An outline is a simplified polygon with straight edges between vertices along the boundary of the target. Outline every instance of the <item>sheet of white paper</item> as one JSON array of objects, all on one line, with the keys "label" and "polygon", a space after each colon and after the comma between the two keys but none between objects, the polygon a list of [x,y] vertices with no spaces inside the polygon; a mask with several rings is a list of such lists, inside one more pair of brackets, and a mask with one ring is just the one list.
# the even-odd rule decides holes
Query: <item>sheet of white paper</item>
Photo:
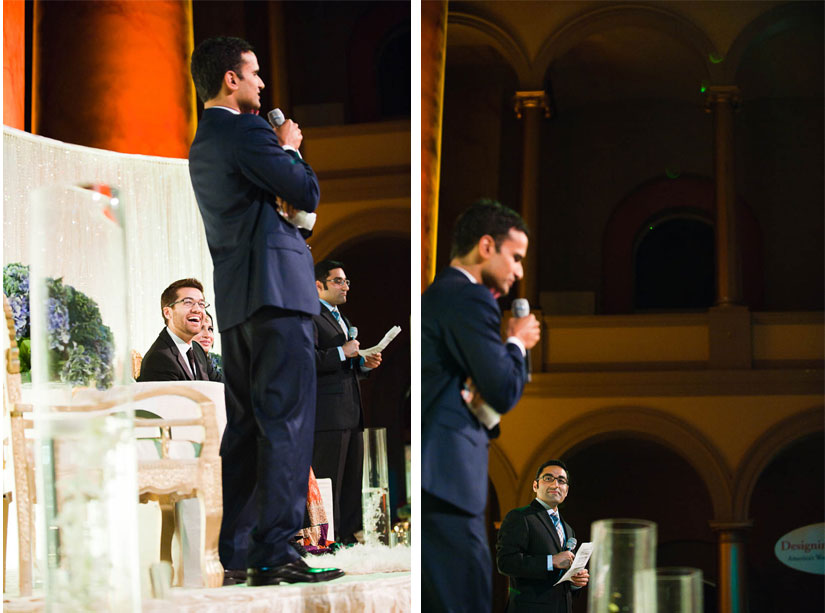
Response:
[{"label": "sheet of white paper", "polygon": [[378,344],[372,347],[365,349],[359,349],[359,355],[365,357],[385,350],[392,340],[399,334],[401,330],[400,326],[393,326],[384,336]]},{"label": "sheet of white paper", "polygon": [[570,568],[564,574],[555,585],[557,585],[564,581],[569,581],[572,576],[581,570],[584,569],[591,555],[593,547],[592,541],[581,544],[572,563]]}]

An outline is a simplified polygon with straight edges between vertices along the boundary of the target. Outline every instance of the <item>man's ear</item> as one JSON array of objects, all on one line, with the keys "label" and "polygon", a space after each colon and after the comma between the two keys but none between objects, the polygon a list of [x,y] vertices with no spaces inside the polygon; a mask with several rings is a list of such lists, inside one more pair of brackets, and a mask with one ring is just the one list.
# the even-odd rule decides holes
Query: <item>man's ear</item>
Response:
[{"label": "man's ear", "polygon": [[538,484],[536,480],[535,481],[534,479],[532,488],[534,492],[537,492],[538,486]]},{"label": "man's ear", "polygon": [[224,74],[223,84],[228,90],[233,91],[237,90],[239,86],[238,85],[239,77],[234,71],[230,70]]},{"label": "man's ear", "polygon": [[315,282],[317,291],[320,293],[321,292],[325,289],[324,288],[321,282],[317,280]]},{"label": "man's ear", "polygon": [[496,250],[495,245],[495,241],[491,235],[484,235],[479,239],[478,248],[478,252],[483,261],[489,259]]},{"label": "man's ear", "polygon": [[171,307],[166,306],[168,307],[163,307],[162,312],[163,315],[165,319],[167,326],[171,318],[171,311],[172,311]]}]

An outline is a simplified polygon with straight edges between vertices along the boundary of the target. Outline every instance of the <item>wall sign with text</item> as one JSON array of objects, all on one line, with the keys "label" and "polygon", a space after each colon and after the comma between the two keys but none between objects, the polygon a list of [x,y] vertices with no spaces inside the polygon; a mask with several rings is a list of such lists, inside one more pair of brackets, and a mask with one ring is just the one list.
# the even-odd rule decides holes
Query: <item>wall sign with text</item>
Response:
[{"label": "wall sign with text", "polygon": [[825,523],[819,523],[800,527],[782,536],[777,542],[774,549],[776,557],[784,564],[798,571],[816,574],[825,574]]}]

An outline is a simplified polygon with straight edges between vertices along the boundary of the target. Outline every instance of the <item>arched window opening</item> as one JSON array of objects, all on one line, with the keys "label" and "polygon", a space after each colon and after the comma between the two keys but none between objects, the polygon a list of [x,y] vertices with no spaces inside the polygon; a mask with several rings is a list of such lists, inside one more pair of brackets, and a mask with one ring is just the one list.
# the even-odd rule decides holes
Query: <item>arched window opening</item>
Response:
[{"label": "arched window opening", "polygon": [[634,251],[634,310],[704,310],[715,303],[715,253],[714,229],[710,221],[697,215],[682,214],[650,221],[639,231]]}]

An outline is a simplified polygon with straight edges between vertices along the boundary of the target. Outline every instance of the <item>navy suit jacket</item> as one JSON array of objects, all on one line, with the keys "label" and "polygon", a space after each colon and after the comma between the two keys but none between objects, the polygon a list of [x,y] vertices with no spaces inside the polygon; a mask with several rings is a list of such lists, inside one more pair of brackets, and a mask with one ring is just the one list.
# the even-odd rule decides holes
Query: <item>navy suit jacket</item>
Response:
[{"label": "navy suit jacket", "polygon": [[249,114],[236,115],[222,108],[204,109],[189,155],[189,170],[214,266],[215,303],[219,330],[223,331],[243,322],[262,306],[273,306],[310,315],[317,313],[318,298],[314,283],[313,260],[301,232],[277,213],[276,195],[297,209],[313,213],[319,202],[319,187],[314,171],[295,153],[282,149],[272,128],[260,116]]},{"label": "navy suit jacket", "polygon": [[[496,559],[499,572],[510,577],[511,594],[508,612],[513,613],[533,611],[545,611],[549,613],[569,613],[572,609],[572,585],[569,581],[553,587],[567,569],[547,570],[547,556],[559,553],[563,547],[546,509],[534,499],[530,505],[510,511],[503,520],[498,534]],[[573,529],[560,515],[566,538],[576,537]]]},{"label": "navy suit jacket", "polygon": [[[363,419],[359,383],[359,367],[352,368],[352,359],[341,361],[338,348],[347,341],[346,336],[338,322],[327,307],[318,302],[320,313],[313,316],[316,339],[315,347],[317,376],[317,389],[315,431],[363,429]],[[343,315],[345,324],[349,327],[349,322]]]},{"label": "navy suit jacket", "polygon": [[[155,381],[181,381],[194,380],[184,359],[165,327],[142,359],[138,382]],[[211,362],[202,347],[196,342],[192,342],[195,358],[199,369],[200,379],[221,382],[222,378],[220,374],[212,369]]]},{"label": "navy suit jacket", "polygon": [[501,312],[489,289],[483,285],[473,283],[459,270],[448,268],[441,272],[423,294],[421,301],[422,335],[421,343],[422,385],[422,488],[427,492],[471,514],[483,514],[486,504],[489,433],[469,411],[460,395],[465,380],[470,376],[486,402],[501,414],[509,411],[520,399],[526,379],[525,359],[517,345],[502,342],[500,329]]}]

